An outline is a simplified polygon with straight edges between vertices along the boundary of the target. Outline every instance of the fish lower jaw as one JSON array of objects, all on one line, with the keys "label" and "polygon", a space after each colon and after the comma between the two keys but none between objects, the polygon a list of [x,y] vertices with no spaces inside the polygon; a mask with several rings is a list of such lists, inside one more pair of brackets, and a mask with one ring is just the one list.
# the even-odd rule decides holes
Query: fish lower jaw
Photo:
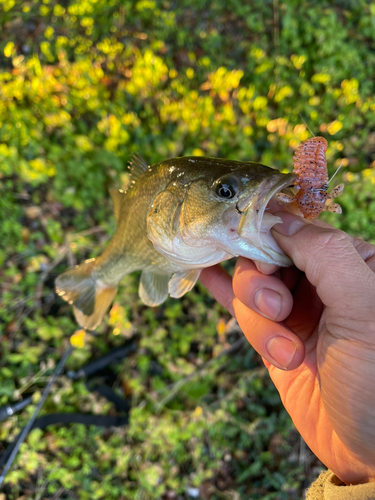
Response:
[{"label": "fish lower jaw", "polygon": [[291,261],[277,244],[270,231],[272,227],[278,223],[282,222],[279,217],[267,212],[263,216],[261,221],[257,220],[257,214],[254,215],[249,224],[242,224],[238,233],[238,237],[236,242],[233,241],[231,246],[235,245],[239,247],[238,255],[246,257],[250,259],[259,261],[284,267],[291,265]]},{"label": "fish lower jaw", "polygon": [[[261,236],[263,241],[266,246],[266,250],[268,248],[272,253],[275,252],[281,257],[281,256],[285,256],[284,252],[282,250],[276,242],[269,230],[264,232],[261,231]],[[276,218],[280,220],[277,222],[281,222],[281,219],[278,217]]]},{"label": "fish lower jaw", "polygon": [[[241,217],[238,227],[238,232],[239,236],[248,242],[249,246],[253,246],[253,251],[249,251],[248,255],[243,256],[272,264],[274,264],[285,267],[292,265],[291,261],[277,244],[269,230],[278,223],[282,222],[280,218],[273,213],[283,210],[277,199],[276,194],[290,185],[294,178],[293,174],[289,175],[277,174],[274,178],[268,179],[261,184],[258,191],[248,203]],[[256,253],[256,258],[250,255]]]},{"label": "fish lower jaw", "polygon": [[290,259],[282,251],[278,246],[271,234],[268,232],[266,233],[261,233],[258,235],[252,235],[249,237],[239,236],[223,245],[223,249],[235,257],[241,256],[252,260],[277,265],[282,267],[286,267],[291,265]]}]

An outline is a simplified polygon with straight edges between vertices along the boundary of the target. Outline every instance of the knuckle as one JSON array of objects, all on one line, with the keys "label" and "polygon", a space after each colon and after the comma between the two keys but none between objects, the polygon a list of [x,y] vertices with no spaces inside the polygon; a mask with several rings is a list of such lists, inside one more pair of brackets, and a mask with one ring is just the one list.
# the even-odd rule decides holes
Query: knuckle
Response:
[{"label": "knuckle", "polygon": [[317,233],[314,239],[315,246],[317,251],[332,252],[342,251],[342,249],[346,248],[350,242],[348,237],[343,231],[332,229],[324,229],[323,231],[321,230]]},{"label": "knuckle", "polygon": [[312,237],[306,244],[304,251],[305,267],[305,271],[309,281],[315,285],[328,273],[337,272],[343,265],[343,264],[354,250],[347,235],[342,231],[334,229],[327,229],[317,228],[312,232]]}]

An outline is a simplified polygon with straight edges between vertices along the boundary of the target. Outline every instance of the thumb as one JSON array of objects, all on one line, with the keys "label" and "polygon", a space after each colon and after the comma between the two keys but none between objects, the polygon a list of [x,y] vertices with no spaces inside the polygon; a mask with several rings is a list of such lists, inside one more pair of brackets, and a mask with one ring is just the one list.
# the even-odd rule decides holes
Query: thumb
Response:
[{"label": "thumb", "polygon": [[351,239],[346,233],[331,226],[322,227],[304,219],[287,212],[281,212],[277,213],[284,223],[275,225],[271,232],[279,246],[293,261],[296,267],[305,273],[310,283],[315,286],[319,297],[326,306],[333,307],[339,307],[342,313],[355,312],[355,317],[361,317],[361,313],[373,313],[375,301],[375,275],[360,256],[352,243]]}]

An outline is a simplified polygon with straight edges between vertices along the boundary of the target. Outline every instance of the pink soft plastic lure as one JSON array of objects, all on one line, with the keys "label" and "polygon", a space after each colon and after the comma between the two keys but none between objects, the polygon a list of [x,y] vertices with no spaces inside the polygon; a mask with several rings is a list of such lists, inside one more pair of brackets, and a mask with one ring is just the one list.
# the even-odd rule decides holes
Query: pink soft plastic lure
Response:
[{"label": "pink soft plastic lure", "polygon": [[314,220],[324,211],[330,211],[336,213],[341,213],[341,207],[336,203],[330,202],[342,192],[344,184],[338,185],[328,194],[329,183],[327,167],[326,153],[328,145],[326,140],[322,137],[314,137],[301,143],[294,154],[293,163],[293,172],[297,177],[295,182],[296,194],[292,196],[287,194],[281,193],[277,194],[278,200],[283,204],[288,204],[296,202],[300,211],[304,217],[310,220]]}]

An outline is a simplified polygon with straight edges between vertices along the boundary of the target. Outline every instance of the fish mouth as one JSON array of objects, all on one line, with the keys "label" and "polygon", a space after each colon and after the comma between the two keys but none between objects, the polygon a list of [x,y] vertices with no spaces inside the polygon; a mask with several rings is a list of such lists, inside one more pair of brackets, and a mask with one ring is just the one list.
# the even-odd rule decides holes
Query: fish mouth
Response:
[{"label": "fish mouth", "polygon": [[244,238],[260,249],[264,255],[264,261],[285,267],[290,266],[292,262],[289,257],[284,254],[272,236],[270,230],[276,224],[283,221],[272,213],[281,209],[281,207],[276,198],[276,194],[294,183],[296,177],[293,173],[288,175],[280,174],[268,179],[264,180],[260,185],[256,193],[238,203],[236,209],[241,215],[237,231],[240,237]]}]

